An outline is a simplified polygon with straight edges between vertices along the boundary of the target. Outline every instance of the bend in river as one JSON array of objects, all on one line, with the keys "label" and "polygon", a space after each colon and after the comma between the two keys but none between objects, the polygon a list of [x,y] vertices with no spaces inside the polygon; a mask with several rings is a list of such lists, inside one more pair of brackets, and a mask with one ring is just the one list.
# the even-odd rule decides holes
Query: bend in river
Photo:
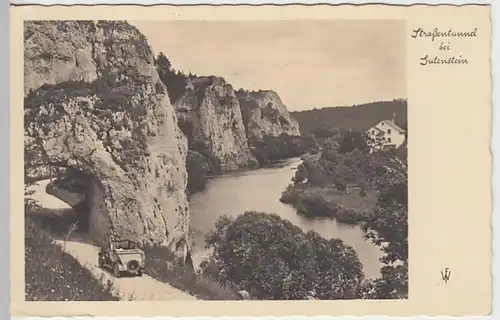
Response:
[{"label": "bend in river", "polygon": [[329,219],[309,219],[298,215],[293,207],[279,201],[282,191],[290,184],[296,168],[303,161],[298,158],[286,160],[282,166],[226,174],[209,179],[205,190],[193,195],[190,202],[191,212],[191,228],[195,234],[195,246],[193,250],[193,257],[197,264],[207,254],[204,248],[204,237],[214,226],[215,221],[222,215],[236,216],[250,210],[270,213],[274,213],[307,231],[314,231],[326,238],[339,238],[355,249],[363,266],[366,277],[371,278],[379,276],[381,264],[378,259],[383,255],[379,248],[363,238],[363,231],[357,226],[348,226]]}]

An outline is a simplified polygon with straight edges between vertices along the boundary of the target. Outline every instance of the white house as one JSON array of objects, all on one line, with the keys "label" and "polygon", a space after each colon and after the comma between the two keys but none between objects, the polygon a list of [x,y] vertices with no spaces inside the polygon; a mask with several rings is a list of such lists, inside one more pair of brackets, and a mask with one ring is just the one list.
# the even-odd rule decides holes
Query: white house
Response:
[{"label": "white house", "polygon": [[405,140],[405,130],[398,126],[395,122],[395,113],[391,120],[383,120],[378,123],[374,126],[365,132],[372,141],[373,141],[375,146],[383,148],[392,147],[397,148],[403,144]]}]

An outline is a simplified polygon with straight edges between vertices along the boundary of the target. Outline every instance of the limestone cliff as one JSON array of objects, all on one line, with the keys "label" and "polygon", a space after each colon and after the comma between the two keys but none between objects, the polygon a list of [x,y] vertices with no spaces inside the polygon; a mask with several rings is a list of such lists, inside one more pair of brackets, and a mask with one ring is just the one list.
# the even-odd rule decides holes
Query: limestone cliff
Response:
[{"label": "limestone cliff", "polygon": [[207,77],[194,77],[188,80],[186,91],[174,104],[181,128],[188,138],[189,142],[189,148],[207,156],[214,170],[229,171],[247,167],[253,167],[257,165],[257,161],[249,149],[239,103],[232,86],[220,77],[211,76]]},{"label": "limestone cliff", "polygon": [[262,139],[265,136],[277,137],[284,133],[293,136],[299,136],[300,132],[298,122],[290,116],[286,107],[276,92],[269,90],[264,90],[251,92],[240,90],[235,93],[240,103],[242,115],[246,130],[247,135],[250,141]]},{"label": "limestone cliff", "polygon": [[179,244],[188,232],[189,212],[185,191],[187,179],[185,165],[187,142],[177,125],[177,118],[166,94],[166,89],[158,78],[151,50],[144,36],[134,27],[123,21],[26,21],[24,32],[25,46],[24,82],[25,86],[25,169],[48,165],[58,168],[69,168],[86,179],[85,191],[90,210],[89,223],[91,236],[99,243],[105,243],[110,239],[127,237],[157,245]]}]

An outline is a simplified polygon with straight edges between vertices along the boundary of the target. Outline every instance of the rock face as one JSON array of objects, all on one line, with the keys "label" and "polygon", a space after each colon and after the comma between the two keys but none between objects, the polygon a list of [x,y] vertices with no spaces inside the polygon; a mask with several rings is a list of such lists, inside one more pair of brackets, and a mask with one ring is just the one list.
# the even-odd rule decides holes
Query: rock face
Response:
[{"label": "rock face", "polygon": [[216,170],[227,171],[248,167],[255,167],[258,163],[249,148],[239,103],[232,86],[219,77],[212,76],[208,77],[198,77],[189,79],[185,94],[174,103],[180,126],[188,138],[190,149],[198,152],[209,158],[211,164]]},{"label": "rock face", "polygon": [[117,238],[130,238],[155,245],[185,244],[189,221],[189,210],[185,191],[187,178],[185,164],[187,141],[178,127],[175,113],[166,94],[166,89],[158,78],[151,50],[144,36],[134,27],[125,22],[117,21],[25,21],[25,67],[24,71],[25,97],[25,169],[48,165],[60,168],[70,168],[86,177],[86,196],[90,210],[89,217],[90,234],[100,245]]},{"label": "rock face", "polygon": [[247,135],[250,141],[262,139],[265,135],[275,137],[285,133],[291,136],[300,136],[300,132],[298,122],[290,116],[286,107],[276,92],[268,90],[264,90],[251,92],[241,90],[236,92],[241,108],[242,115],[246,130]]}]

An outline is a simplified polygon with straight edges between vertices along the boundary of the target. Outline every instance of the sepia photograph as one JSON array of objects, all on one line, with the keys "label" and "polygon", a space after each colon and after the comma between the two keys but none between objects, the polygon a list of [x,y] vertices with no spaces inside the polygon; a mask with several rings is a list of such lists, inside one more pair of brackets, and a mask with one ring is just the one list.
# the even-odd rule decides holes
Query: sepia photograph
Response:
[{"label": "sepia photograph", "polygon": [[[205,300],[404,299],[408,298],[408,203],[407,152],[408,144],[405,48],[405,20],[255,21],[58,21],[25,21],[24,26],[24,53],[25,277],[25,300],[46,301],[201,299]],[[383,41],[375,35],[385,33]]]},{"label": "sepia photograph", "polygon": [[[488,6],[295,5],[273,6],[88,6],[46,7],[29,5],[12,9],[11,37],[12,98],[11,102],[11,183],[11,284],[11,312],[17,316],[341,316],[484,315],[491,310],[491,156],[489,147],[491,123],[490,23]],[[427,63],[421,61],[453,61],[452,56],[461,57],[464,63]],[[462,253],[474,251],[474,259]]]}]

